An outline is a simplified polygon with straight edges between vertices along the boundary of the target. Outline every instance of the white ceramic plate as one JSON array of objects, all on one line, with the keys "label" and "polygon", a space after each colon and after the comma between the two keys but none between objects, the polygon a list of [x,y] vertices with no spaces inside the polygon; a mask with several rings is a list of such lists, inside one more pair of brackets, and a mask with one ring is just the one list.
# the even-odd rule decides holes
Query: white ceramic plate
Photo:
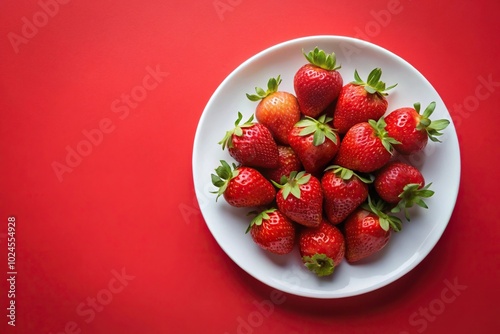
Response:
[{"label": "white ceramic plate", "polygon": [[327,52],[335,52],[345,84],[352,81],[355,68],[364,79],[373,68],[379,67],[383,70],[382,79],[388,85],[399,83],[388,95],[389,111],[418,102],[425,108],[430,102],[435,101],[437,105],[432,119],[451,118],[441,98],[429,82],[411,65],[401,58],[376,45],[352,38],[335,36],[312,36],[285,42],[263,51],[244,62],[225,79],[211,97],[200,119],[194,141],[193,156],[193,171],[195,190],[202,213],[209,229],[218,243],[230,258],[246,272],[262,282],[278,290],[297,295],[315,298],[338,298],[361,294],[386,286],[410,271],[426,257],[440,238],[448,223],[456,201],[460,176],[460,156],[457,136],[452,122],[445,131],[441,143],[430,142],[423,153],[413,157],[408,161],[421,170],[427,182],[431,182],[435,195],[426,201],[430,209],[413,209],[411,223],[405,223],[400,233],[394,233],[388,245],[377,256],[352,266],[344,261],[336,269],[333,275],[327,278],[318,278],[303,266],[297,249],[285,256],[272,255],[260,249],[245,232],[248,225],[247,209],[230,207],[221,196],[216,203],[210,176],[221,160],[235,162],[218,144],[227,130],[233,127],[239,110],[246,120],[254,112],[257,103],[248,100],[244,94],[254,92],[255,86],[265,87],[269,78],[281,75],[282,79],[281,90],[293,93],[293,78],[295,73],[306,61],[302,53],[302,48],[307,52],[317,46]]}]

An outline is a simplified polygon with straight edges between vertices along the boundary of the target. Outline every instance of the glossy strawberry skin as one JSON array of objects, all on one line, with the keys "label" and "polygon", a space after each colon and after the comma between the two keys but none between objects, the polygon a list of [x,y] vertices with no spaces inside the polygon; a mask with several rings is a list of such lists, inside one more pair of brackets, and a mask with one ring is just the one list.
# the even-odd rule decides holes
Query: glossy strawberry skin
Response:
[{"label": "glossy strawberry skin", "polygon": [[268,212],[269,219],[263,219],[261,225],[253,224],[250,229],[250,231],[253,241],[263,249],[275,254],[282,255],[290,253],[293,249],[295,244],[295,236],[296,234],[295,227],[292,221],[282,214],[279,210],[274,209],[266,211]]},{"label": "glossy strawberry skin", "polygon": [[343,78],[337,70],[327,70],[312,64],[305,64],[297,71],[294,77],[294,89],[302,114],[308,116],[315,118],[319,116],[338,96],[343,84]]},{"label": "glossy strawberry skin", "polygon": [[322,171],[334,157],[337,153],[339,149],[340,137],[336,132],[335,134],[337,143],[334,143],[331,139],[326,138],[324,143],[318,146],[313,145],[313,139],[314,135],[312,134],[305,136],[301,136],[300,133],[302,129],[301,127],[294,127],[289,134],[289,143],[298,156],[305,170],[309,173],[316,175]]},{"label": "glossy strawberry skin", "polygon": [[274,168],[278,166],[279,160],[279,154],[277,145],[270,131],[265,125],[259,123],[255,123],[248,127],[242,127],[242,135],[240,136],[233,134],[232,137],[232,147],[228,147],[229,153],[233,158],[241,164],[252,167]]},{"label": "glossy strawberry skin", "polygon": [[391,230],[389,229],[386,231],[380,227],[379,217],[373,213],[364,209],[359,208],[349,216],[345,222],[344,229],[344,233],[346,245],[346,249],[345,258],[349,263],[353,263],[369,257],[383,249],[387,244],[391,235]]},{"label": "glossy strawberry skin", "polygon": [[222,195],[230,205],[237,207],[254,207],[266,205],[272,202],[275,198],[276,190],[270,181],[267,180],[260,172],[253,168],[244,166],[236,167],[238,175],[229,180],[227,187]]},{"label": "glossy strawberry skin", "polygon": [[381,198],[388,203],[395,204],[397,203],[402,199],[398,196],[403,192],[404,188],[407,184],[419,184],[422,188],[425,184],[424,177],[418,169],[408,164],[401,162],[391,162],[378,171],[374,183],[375,189]]},{"label": "glossy strawberry skin", "polygon": [[299,121],[301,116],[299,105],[295,96],[287,92],[277,91],[262,99],[257,106],[255,115],[258,122],[265,125],[270,131],[277,142],[284,145],[288,144],[288,134],[295,124],[295,123]]},{"label": "glossy strawberry skin", "polygon": [[354,176],[347,180],[343,179],[332,170],[328,170],[323,175],[321,182],[324,194],[324,212],[330,223],[334,224],[338,224],[343,221],[367,199],[368,195],[368,185],[360,180],[358,177]]},{"label": "glossy strawberry skin", "polygon": [[336,164],[346,168],[361,172],[368,173],[372,172],[382,167],[391,159],[392,155],[384,146],[370,124],[366,122],[362,122],[351,127],[344,137],[340,145],[339,150],[334,160]]},{"label": "glossy strawberry skin", "polygon": [[280,211],[293,221],[304,226],[318,226],[322,219],[323,201],[323,194],[320,182],[317,178],[311,175],[310,180],[305,184],[299,185],[300,191],[300,199],[291,194],[285,199],[283,195],[283,189],[279,190],[276,196],[276,202]]},{"label": "glossy strawberry skin", "polygon": [[277,183],[280,183],[282,176],[287,176],[293,171],[297,171],[297,172],[302,170],[302,165],[299,158],[295,152],[292,148],[288,146],[278,145],[279,156],[279,160],[278,167],[271,169],[260,169],[261,172],[267,179],[272,180]]},{"label": "glossy strawberry skin", "polygon": [[387,110],[388,102],[384,96],[379,94],[371,94],[367,92],[363,86],[358,85],[351,83],[347,83],[341,90],[336,104],[334,113],[333,126],[340,134],[344,134],[353,126],[358,123],[366,122],[370,119],[377,120],[384,115]]},{"label": "glossy strawberry skin", "polygon": [[428,135],[425,129],[417,130],[417,126],[419,123],[421,118],[417,111],[413,108],[406,107],[397,109],[388,114],[385,118],[387,124],[386,129],[389,135],[400,142],[402,143],[394,146],[395,150],[402,154],[409,155],[421,151],[427,145],[428,139]]},{"label": "glossy strawberry skin", "polygon": [[324,218],[317,227],[310,227],[302,228],[299,233],[298,240],[299,250],[301,257],[308,256],[312,257],[316,254],[324,254],[331,258],[336,266],[337,266],[343,261],[345,253],[345,242],[343,234],[337,227],[332,225]]}]

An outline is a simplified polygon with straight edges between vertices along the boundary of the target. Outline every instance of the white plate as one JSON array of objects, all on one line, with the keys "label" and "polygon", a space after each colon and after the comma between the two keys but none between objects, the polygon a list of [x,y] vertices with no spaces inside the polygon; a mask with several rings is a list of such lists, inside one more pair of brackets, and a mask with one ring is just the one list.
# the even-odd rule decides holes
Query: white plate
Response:
[{"label": "white plate", "polygon": [[246,120],[255,110],[257,103],[248,100],[244,94],[254,92],[255,86],[265,87],[269,78],[281,75],[283,81],[279,89],[293,93],[293,75],[306,61],[302,53],[302,48],[307,52],[317,46],[327,52],[335,52],[345,84],[353,80],[355,68],[364,79],[373,68],[379,67],[383,70],[382,79],[388,85],[399,83],[388,95],[389,111],[418,102],[425,108],[430,102],[435,101],[437,105],[432,119],[451,118],[441,98],[429,82],[412,66],[403,59],[376,45],[352,38],[335,36],[313,36],[288,41],[265,50],[245,61],[224,80],[211,97],[200,119],[194,140],[193,157],[193,174],[196,195],[206,223],[217,242],[229,257],[246,272],[262,282],[278,290],[297,295],[315,298],[337,298],[358,295],[386,286],[410,271],[426,257],[438,241],[447,225],[453,210],[458,192],[460,173],[460,156],[457,136],[452,122],[444,132],[441,143],[430,142],[423,153],[411,158],[410,162],[421,170],[427,182],[431,182],[435,195],[426,201],[430,209],[413,209],[411,222],[405,223],[400,233],[394,233],[388,245],[374,258],[351,266],[344,260],[331,277],[319,279],[302,265],[297,249],[285,256],[270,255],[253,243],[250,235],[245,233],[249,221],[246,215],[248,210],[230,207],[221,196],[216,203],[210,176],[221,160],[234,161],[218,144],[227,130],[233,127],[239,110]]}]

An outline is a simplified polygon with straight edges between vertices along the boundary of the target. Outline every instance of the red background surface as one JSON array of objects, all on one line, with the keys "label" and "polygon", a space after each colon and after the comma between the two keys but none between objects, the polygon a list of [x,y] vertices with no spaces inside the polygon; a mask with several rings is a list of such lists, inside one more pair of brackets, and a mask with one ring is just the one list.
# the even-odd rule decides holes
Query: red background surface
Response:
[{"label": "red background surface", "polygon": [[[494,142],[500,96],[500,70],[498,64],[498,1],[440,1],[382,0],[360,1],[246,1],[242,0],[170,1],[49,1],[7,1],[0,2],[0,169],[0,252],[1,258],[0,333],[395,333],[491,333],[500,330],[498,313],[499,286],[498,225],[494,218],[499,184],[495,167],[500,151]],[[226,256],[208,231],[196,202],[191,171],[192,144],[198,120],[210,96],[226,76],[247,58],[277,43],[299,37],[322,34],[351,36],[369,40],[403,57],[429,79],[448,107],[458,131],[462,161],[462,177],[456,208],[444,235],[428,257],[411,272],[385,288],[357,297],[332,300],[314,300],[286,294],[275,296],[276,291],[247,275]],[[7,217],[16,216],[16,327],[7,326]],[[86,155],[67,164],[68,151],[80,148]],[[148,75],[148,69],[160,72],[155,82]],[[85,146],[88,133],[94,134],[94,144]],[[69,166],[56,173],[53,163]],[[123,99],[133,93],[136,98],[127,104]],[[460,286],[454,293],[448,285]]]}]

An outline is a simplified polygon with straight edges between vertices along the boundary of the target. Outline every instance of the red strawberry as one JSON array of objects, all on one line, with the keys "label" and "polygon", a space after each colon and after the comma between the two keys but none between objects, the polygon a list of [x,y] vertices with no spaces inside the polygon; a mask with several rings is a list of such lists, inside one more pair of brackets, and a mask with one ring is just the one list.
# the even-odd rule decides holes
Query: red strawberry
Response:
[{"label": "red strawberry", "polygon": [[361,207],[354,211],[347,219],[344,226],[344,233],[346,244],[346,259],[350,264],[366,258],[378,252],[385,247],[389,240],[391,235],[391,229],[397,232],[401,230],[401,221],[396,217],[388,215],[382,212],[382,202],[373,205],[369,197],[368,200],[368,208]]},{"label": "red strawberry", "polygon": [[275,199],[276,191],[273,185],[259,172],[254,168],[242,166],[237,167],[233,163],[233,168],[225,161],[221,159],[221,165],[215,169],[216,174],[211,174],[211,178],[213,185],[220,188],[212,193],[218,193],[216,200],[222,195],[229,204],[236,207],[250,207],[267,205]]},{"label": "red strawberry", "polygon": [[385,118],[387,124],[386,129],[389,135],[401,143],[394,146],[395,150],[402,154],[409,155],[423,150],[426,146],[429,139],[435,142],[440,142],[437,136],[443,135],[440,131],[445,129],[450,123],[447,119],[443,119],[432,121],[429,118],[435,109],[436,103],[432,101],[422,114],[420,114],[420,103],[415,103],[413,108],[407,107],[397,109],[388,114]]},{"label": "red strawberry", "polygon": [[298,122],[289,134],[289,144],[297,154],[305,170],[309,173],[315,174],[321,172],[333,158],[337,152],[340,139],[338,135],[327,123],[332,120],[323,115],[316,119],[307,116],[302,120]]},{"label": "red strawberry", "polygon": [[341,223],[352,212],[368,198],[368,184],[373,181],[355,174],[352,170],[335,165],[332,165],[326,169],[321,180],[324,196],[324,212],[330,223],[335,224]]},{"label": "red strawberry", "polygon": [[418,169],[406,163],[400,162],[391,162],[378,171],[374,183],[374,188],[381,198],[388,203],[397,205],[391,212],[398,212],[402,210],[405,212],[406,219],[410,220],[407,210],[415,204],[424,208],[428,208],[423,199],[430,197],[435,193],[429,189],[431,183],[425,185],[424,177]]},{"label": "red strawberry", "polygon": [[356,80],[344,86],[340,92],[334,113],[333,127],[341,134],[344,134],[354,125],[361,122],[366,122],[370,119],[377,120],[384,115],[387,110],[388,102],[385,96],[388,95],[387,91],[395,87],[396,85],[386,88],[384,82],[380,81],[382,72],[380,68],[376,68],[370,72],[366,83],[361,79],[357,71],[353,74]]},{"label": "red strawberry", "polygon": [[377,122],[370,120],[366,122],[359,123],[350,128],[344,137],[340,145],[339,150],[335,158],[334,163],[343,167],[357,171],[367,173],[375,171],[385,165],[391,158],[393,150],[392,145],[400,143],[388,136],[385,130],[385,121],[381,117]]},{"label": "red strawberry", "polygon": [[309,63],[302,66],[296,73],[294,77],[294,88],[301,111],[304,115],[315,118],[319,116],[338,96],[343,84],[343,80],[341,74],[336,70],[341,67],[336,65],[336,57],[335,53],[328,54],[317,48],[304,55]]},{"label": "red strawberry", "polygon": [[293,94],[282,91],[278,91],[279,84],[281,83],[281,79],[279,75],[278,77],[269,79],[267,91],[257,87],[255,89],[257,94],[254,95],[246,94],[247,98],[253,101],[260,101],[256,108],[255,114],[257,121],[264,125],[269,129],[276,140],[282,144],[288,144],[288,134],[292,127],[300,120],[301,114],[297,99]]},{"label": "red strawberry", "polygon": [[255,243],[263,249],[273,253],[281,255],[290,253],[293,249],[295,241],[295,227],[292,221],[290,220],[274,207],[260,212],[251,222],[247,230],[247,234],[250,230],[251,236]]},{"label": "red strawberry", "polygon": [[243,165],[254,167],[274,168],[278,166],[279,156],[277,145],[271,133],[267,127],[262,124],[253,122],[253,115],[242,125],[239,124],[243,116],[238,111],[238,117],[235,123],[235,127],[231,130],[226,132],[225,137],[218,143],[222,145],[222,149],[228,148],[229,154],[238,162]]},{"label": "red strawberry", "polygon": [[267,179],[275,181],[276,183],[280,183],[283,176],[288,176],[293,171],[298,171],[302,170],[302,165],[297,155],[291,147],[278,145],[279,157],[279,164],[277,168],[271,169],[262,169],[261,172]]},{"label": "red strawberry", "polygon": [[340,230],[323,219],[318,227],[307,227],[302,229],[299,233],[299,242],[298,240],[300,254],[303,262],[308,269],[319,276],[327,276],[332,274],[334,270],[343,260],[345,252],[345,242],[344,237]]},{"label": "red strawberry", "polygon": [[321,187],[320,181],[315,177],[304,171],[299,172],[292,172],[284,185],[274,184],[280,188],[276,196],[276,202],[280,211],[293,221],[305,226],[318,226],[322,219],[323,193]]}]

